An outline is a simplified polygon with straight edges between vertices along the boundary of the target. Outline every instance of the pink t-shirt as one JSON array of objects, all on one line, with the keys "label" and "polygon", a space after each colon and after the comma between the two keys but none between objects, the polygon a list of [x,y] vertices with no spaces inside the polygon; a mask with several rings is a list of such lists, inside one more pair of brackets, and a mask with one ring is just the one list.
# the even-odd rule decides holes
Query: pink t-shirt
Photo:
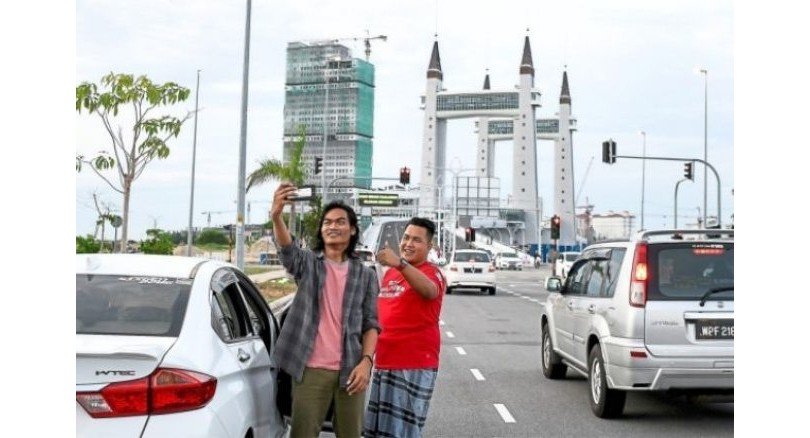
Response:
[{"label": "pink t-shirt", "polygon": [[307,367],[334,370],[339,370],[342,354],[342,327],[343,301],[349,265],[347,261],[339,263],[325,259],[326,277],[323,291],[319,305],[319,311],[320,319],[313,349],[306,365]]}]

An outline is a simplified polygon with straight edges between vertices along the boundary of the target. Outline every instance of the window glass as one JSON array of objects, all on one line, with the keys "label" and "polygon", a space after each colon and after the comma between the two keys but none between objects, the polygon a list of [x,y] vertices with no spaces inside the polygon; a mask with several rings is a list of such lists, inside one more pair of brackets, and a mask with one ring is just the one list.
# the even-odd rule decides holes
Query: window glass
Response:
[{"label": "window glass", "polygon": [[586,281],[590,272],[590,263],[582,263],[577,265],[567,277],[567,293],[573,295],[585,295],[586,291]]},{"label": "window glass", "polygon": [[[717,244],[696,243],[692,244],[664,245],[654,251],[651,258],[653,263],[652,290],[649,299],[699,299],[707,292],[713,289],[734,286],[734,267],[733,244]],[[733,297],[733,290],[712,294],[711,299],[728,299]]]},{"label": "window glass", "polygon": [[264,324],[264,319],[259,316],[260,314],[265,312],[265,310],[257,307],[257,305],[252,300],[248,298],[248,288],[250,288],[255,294],[260,296],[259,292],[255,290],[251,284],[243,278],[240,277],[239,286],[241,290],[250,322],[250,327],[254,335],[259,336],[263,331],[265,323]]},{"label": "window glass", "polygon": [[485,253],[473,252],[458,252],[454,254],[453,261],[458,262],[488,263],[490,260],[489,255]]},{"label": "window glass", "polygon": [[173,278],[76,274],[76,334],[83,334],[168,336],[175,337],[179,334],[184,318],[193,280]]},{"label": "window glass", "polygon": [[586,289],[586,295],[590,297],[599,297],[604,283],[605,273],[608,263],[606,260],[600,260],[598,261],[594,261],[588,262],[591,268],[591,272]]},{"label": "window glass", "polygon": [[567,253],[569,254],[565,254],[565,260],[568,262],[572,262],[576,260],[579,255],[580,254],[575,254]]},{"label": "window glass", "polygon": [[614,295],[620,268],[626,251],[624,248],[611,250],[610,259],[608,263],[605,277],[606,287],[604,292],[605,296],[610,297]]}]

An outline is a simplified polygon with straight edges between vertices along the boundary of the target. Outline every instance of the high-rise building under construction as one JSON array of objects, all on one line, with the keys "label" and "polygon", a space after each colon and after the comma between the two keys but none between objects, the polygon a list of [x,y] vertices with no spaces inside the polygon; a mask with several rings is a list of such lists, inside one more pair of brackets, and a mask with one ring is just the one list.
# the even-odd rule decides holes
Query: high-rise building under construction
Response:
[{"label": "high-rise building under construction", "polygon": [[284,162],[289,161],[294,143],[302,129],[307,137],[301,160],[309,170],[306,184],[316,186],[319,193],[324,174],[314,174],[316,157],[322,158],[321,171],[325,173],[325,179],[327,183],[339,177],[345,178],[331,185],[339,189],[330,189],[330,199],[335,191],[342,191],[349,187],[370,187],[370,180],[361,178],[370,178],[372,172],[374,93],[374,66],[368,62],[353,57],[349,48],[333,41],[317,42],[289,42],[287,49],[287,65],[284,113]]}]

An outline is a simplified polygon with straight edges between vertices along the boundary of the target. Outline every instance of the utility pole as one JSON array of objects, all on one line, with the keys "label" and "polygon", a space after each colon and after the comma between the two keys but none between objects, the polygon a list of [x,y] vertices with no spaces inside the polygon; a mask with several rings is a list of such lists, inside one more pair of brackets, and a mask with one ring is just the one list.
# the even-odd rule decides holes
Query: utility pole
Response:
[{"label": "utility pole", "polygon": [[239,269],[244,269],[244,220],[246,185],[246,142],[247,120],[248,85],[249,73],[250,31],[251,5],[251,0],[247,0],[245,33],[243,75],[241,109],[240,136],[239,159],[238,188],[237,199],[238,199],[236,229],[236,264]]}]

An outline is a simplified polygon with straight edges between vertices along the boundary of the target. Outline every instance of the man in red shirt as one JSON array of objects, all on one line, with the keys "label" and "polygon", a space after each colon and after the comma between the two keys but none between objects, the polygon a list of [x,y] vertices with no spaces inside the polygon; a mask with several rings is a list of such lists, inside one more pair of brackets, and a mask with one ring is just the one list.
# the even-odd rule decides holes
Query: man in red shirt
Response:
[{"label": "man in red shirt", "polygon": [[435,224],[427,219],[415,217],[410,220],[400,242],[400,257],[387,247],[377,253],[376,260],[384,266],[390,267],[384,275],[377,302],[379,322],[383,329],[378,338],[374,373],[365,420],[364,437],[419,437],[425,422],[438,370],[440,345],[439,319],[442,301],[446,287],[446,281],[440,269],[426,260],[435,232]]}]

